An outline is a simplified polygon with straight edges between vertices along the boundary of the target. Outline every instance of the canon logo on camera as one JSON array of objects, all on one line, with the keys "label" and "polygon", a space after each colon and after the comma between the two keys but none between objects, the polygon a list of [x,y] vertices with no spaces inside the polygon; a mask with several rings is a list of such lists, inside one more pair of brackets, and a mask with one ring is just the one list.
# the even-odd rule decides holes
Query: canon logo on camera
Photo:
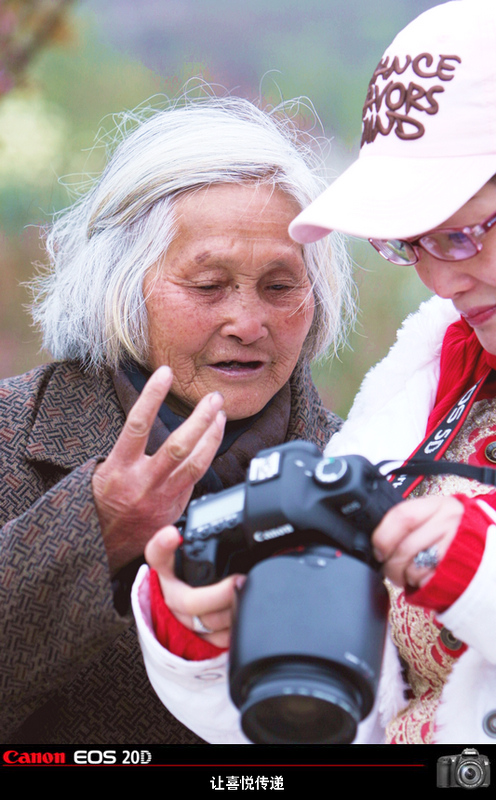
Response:
[{"label": "canon logo on camera", "polygon": [[264,531],[256,531],[253,536],[253,539],[258,542],[262,542],[271,539],[286,535],[294,532],[293,526],[289,524],[286,524],[281,526]]}]

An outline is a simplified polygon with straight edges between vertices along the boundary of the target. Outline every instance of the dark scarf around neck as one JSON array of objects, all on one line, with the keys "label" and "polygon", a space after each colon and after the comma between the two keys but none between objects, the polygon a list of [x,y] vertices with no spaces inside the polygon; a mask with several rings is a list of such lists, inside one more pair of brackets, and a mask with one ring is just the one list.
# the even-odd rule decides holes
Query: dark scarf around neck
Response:
[{"label": "dark scarf around neck", "polygon": [[[275,446],[283,442],[299,439],[311,441],[322,450],[334,432],[339,429],[342,420],[324,408],[312,379],[309,363],[304,363],[296,368],[291,378],[261,411],[248,419],[227,423],[224,439],[208,472],[195,488],[193,498],[209,492],[216,492],[244,481],[250,461],[260,450]],[[150,375],[133,364],[123,368],[112,376],[115,388],[126,417]],[[177,415],[164,403],[151,431],[146,452],[151,456],[175,429],[183,422],[184,418]]]}]

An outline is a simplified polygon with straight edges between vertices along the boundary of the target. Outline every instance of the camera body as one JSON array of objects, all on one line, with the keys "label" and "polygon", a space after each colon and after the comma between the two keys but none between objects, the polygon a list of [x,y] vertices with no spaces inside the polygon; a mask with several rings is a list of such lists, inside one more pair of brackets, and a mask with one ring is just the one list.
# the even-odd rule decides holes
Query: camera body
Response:
[{"label": "camera body", "polygon": [[454,787],[472,789],[470,788],[488,787],[490,783],[490,765],[487,757],[479,754],[477,750],[472,748],[465,748],[460,755],[443,756],[438,759],[437,766],[437,787],[443,788]]},{"label": "camera body", "polygon": [[401,495],[368,459],[355,455],[332,458],[324,458],[317,447],[306,441],[295,441],[262,451],[251,461],[246,482],[216,494],[206,495],[190,503],[182,530],[183,543],[176,566],[176,573],[191,586],[213,584],[230,574],[247,573],[254,565],[280,551],[313,545],[328,544],[373,567],[378,568],[373,556],[370,536],[388,509],[402,500]]},{"label": "camera body", "polygon": [[372,709],[378,683],[387,626],[387,593],[371,548],[371,534],[388,510],[403,498],[374,465],[361,456],[326,458],[308,441],[295,441],[259,452],[250,465],[245,483],[191,502],[181,527],[183,542],[176,556],[176,575],[192,586],[205,586],[237,572],[248,576],[237,597],[230,649],[229,682],[232,701],[240,709],[242,729],[252,742],[264,744],[328,744],[353,742],[358,724]]}]

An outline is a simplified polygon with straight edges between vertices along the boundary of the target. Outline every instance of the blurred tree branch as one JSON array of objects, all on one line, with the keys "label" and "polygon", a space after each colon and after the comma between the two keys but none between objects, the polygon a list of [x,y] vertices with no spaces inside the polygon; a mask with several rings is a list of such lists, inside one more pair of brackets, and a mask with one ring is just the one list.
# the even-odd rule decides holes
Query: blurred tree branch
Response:
[{"label": "blurred tree branch", "polygon": [[22,81],[26,68],[40,49],[48,44],[66,39],[68,31],[66,19],[67,9],[75,0],[0,0],[0,97],[5,94]]}]

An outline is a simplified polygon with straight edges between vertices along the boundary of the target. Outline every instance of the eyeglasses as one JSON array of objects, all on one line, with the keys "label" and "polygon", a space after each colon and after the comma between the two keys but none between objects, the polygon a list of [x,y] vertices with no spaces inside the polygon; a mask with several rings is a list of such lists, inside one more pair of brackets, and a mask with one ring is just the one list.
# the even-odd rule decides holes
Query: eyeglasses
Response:
[{"label": "eyeglasses", "polygon": [[396,265],[414,265],[420,260],[419,247],[435,258],[444,261],[460,261],[470,259],[482,250],[482,238],[496,222],[496,211],[482,223],[477,225],[460,228],[450,228],[433,230],[414,240],[388,239],[368,239],[373,247],[387,260]]}]

